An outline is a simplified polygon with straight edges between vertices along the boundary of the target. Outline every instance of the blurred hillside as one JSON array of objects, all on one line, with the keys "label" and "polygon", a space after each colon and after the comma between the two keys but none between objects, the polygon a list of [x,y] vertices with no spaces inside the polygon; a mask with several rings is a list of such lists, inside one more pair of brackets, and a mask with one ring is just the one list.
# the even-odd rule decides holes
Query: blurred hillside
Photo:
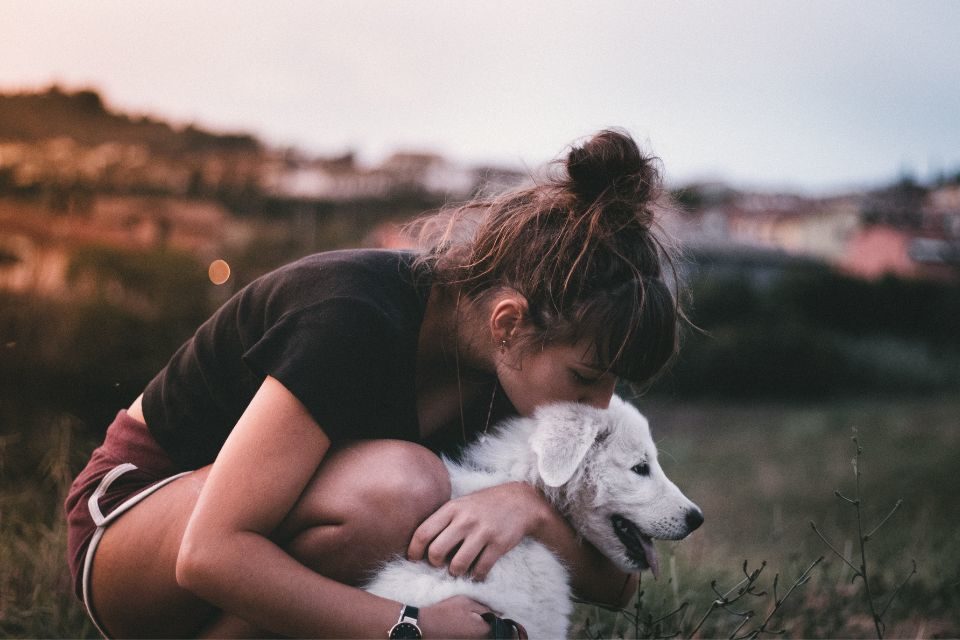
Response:
[{"label": "blurred hillside", "polygon": [[31,143],[58,138],[70,138],[79,145],[92,146],[107,144],[130,144],[143,145],[156,154],[183,155],[210,152],[259,152],[262,146],[254,137],[245,134],[231,135],[210,133],[190,126],[177,130],[167,123],[147,116],[133,117],[110,111],[99,94],[93,90],[81,90],[69,94],[55,85],[43,93],[24,93],[0,96],[0,139]]},{"label": "blurred hillside", "polygon": [[[283,263],[312,252],[348,246],[408,246],[399,226],[419,213],[484,192],[495,192],[527,181],[527,174],[508,167],[465,167],[433,154],[400,151],[374,167],[360,164],[352,154],[323,158],[292,149],[274,149],[244,133],[225,134],[114,112],[95,90],[67,92],[54,86],[45,92],[0,96],[0,420],[7,421],[21,403],[61,407],[98,426],[119,406],[130,402],[175,349],[215,307],[253,278]],[[820,198],[736,191],[718,183],[675,186],[677,208],[664,214],[663,225],[686,248],[680,271],[692,286],[691,327],[678,365],[652,389],[666,397],[818,398],[842,395],[955,393],[960,380],[960,182],[957,176],[923,186],[906,177],[882,189]],[[219,285],[207,274],[214,260],[225,260],[231,276]]]},{"label": "blurred hillside", "polygon": [[484,167],[457,167],[434,153],[398,152],[376,167],[360,167],[352,154],[328,158],[311,157],[293,149],[268,148],[251,135],[214,133],[189,125],[177,127],[147,115],[134,117],[112,111],[96,91],[84,90],[68,93],[55,86],[44,92],[0,95],[0,192],[10,195],[45,196],[52,207],[85,209],[91,192],[216,199],[237,214],[283,209],[289,201],[330,201],[377,200],[402,195],[434,202],[439,194],[467,196],[480,184],[492,181],[511,185],[524,176],[516,171]]}]

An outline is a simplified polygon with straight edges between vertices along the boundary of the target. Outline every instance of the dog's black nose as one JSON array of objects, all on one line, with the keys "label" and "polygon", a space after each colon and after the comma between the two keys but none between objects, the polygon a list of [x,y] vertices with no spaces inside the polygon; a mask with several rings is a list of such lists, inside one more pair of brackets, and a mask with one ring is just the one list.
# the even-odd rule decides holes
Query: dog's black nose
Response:
[{"label": "dog's black nose", "polygon": [[699,508],[694,507],[686,512],[685,521],[689,531],[692,532],[702,525],[704,518],[702,513]]}]

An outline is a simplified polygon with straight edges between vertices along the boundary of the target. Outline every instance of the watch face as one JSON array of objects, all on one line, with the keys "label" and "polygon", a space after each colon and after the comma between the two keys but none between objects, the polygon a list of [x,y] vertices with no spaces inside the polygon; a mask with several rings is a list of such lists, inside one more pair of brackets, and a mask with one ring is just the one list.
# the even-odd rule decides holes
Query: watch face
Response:
[{"label": "watch face", "polygon": [[414,624],[407,622],[402,622],[395,625],[391,630],[389,638],[404,639],[420,639],[422,636],[420,629]]}]

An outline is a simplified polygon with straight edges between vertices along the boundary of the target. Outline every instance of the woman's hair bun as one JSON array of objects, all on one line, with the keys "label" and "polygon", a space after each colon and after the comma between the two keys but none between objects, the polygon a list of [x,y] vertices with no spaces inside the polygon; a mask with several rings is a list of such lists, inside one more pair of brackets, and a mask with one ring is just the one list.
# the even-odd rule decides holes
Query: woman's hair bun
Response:
[{"label": "woman's hair bun", "polygon": [[592,204],[612,187],[614,193],[610,194],[613,198],[623,201],[632,201],[639,204],[655,197],[660,181],[659,171],[655,165],[656,158],[645,156],[631,136],[625,131],[610,129],[598,132],[580,146],[576,146],[570,151],[566,163],[566,168],[570,178],[569,188],[582,203]]}]

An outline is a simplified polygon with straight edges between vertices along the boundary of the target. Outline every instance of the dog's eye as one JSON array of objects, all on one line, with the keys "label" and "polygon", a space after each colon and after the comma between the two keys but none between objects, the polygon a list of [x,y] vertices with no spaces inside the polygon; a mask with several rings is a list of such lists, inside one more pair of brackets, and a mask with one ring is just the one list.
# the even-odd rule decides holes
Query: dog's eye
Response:
[{"label": "dog's eye", "polygon": [[648,476],[650,471],[649,465],[646,463],[641,463],[632,467],[631,470],[635,473],[642,476]]}]

